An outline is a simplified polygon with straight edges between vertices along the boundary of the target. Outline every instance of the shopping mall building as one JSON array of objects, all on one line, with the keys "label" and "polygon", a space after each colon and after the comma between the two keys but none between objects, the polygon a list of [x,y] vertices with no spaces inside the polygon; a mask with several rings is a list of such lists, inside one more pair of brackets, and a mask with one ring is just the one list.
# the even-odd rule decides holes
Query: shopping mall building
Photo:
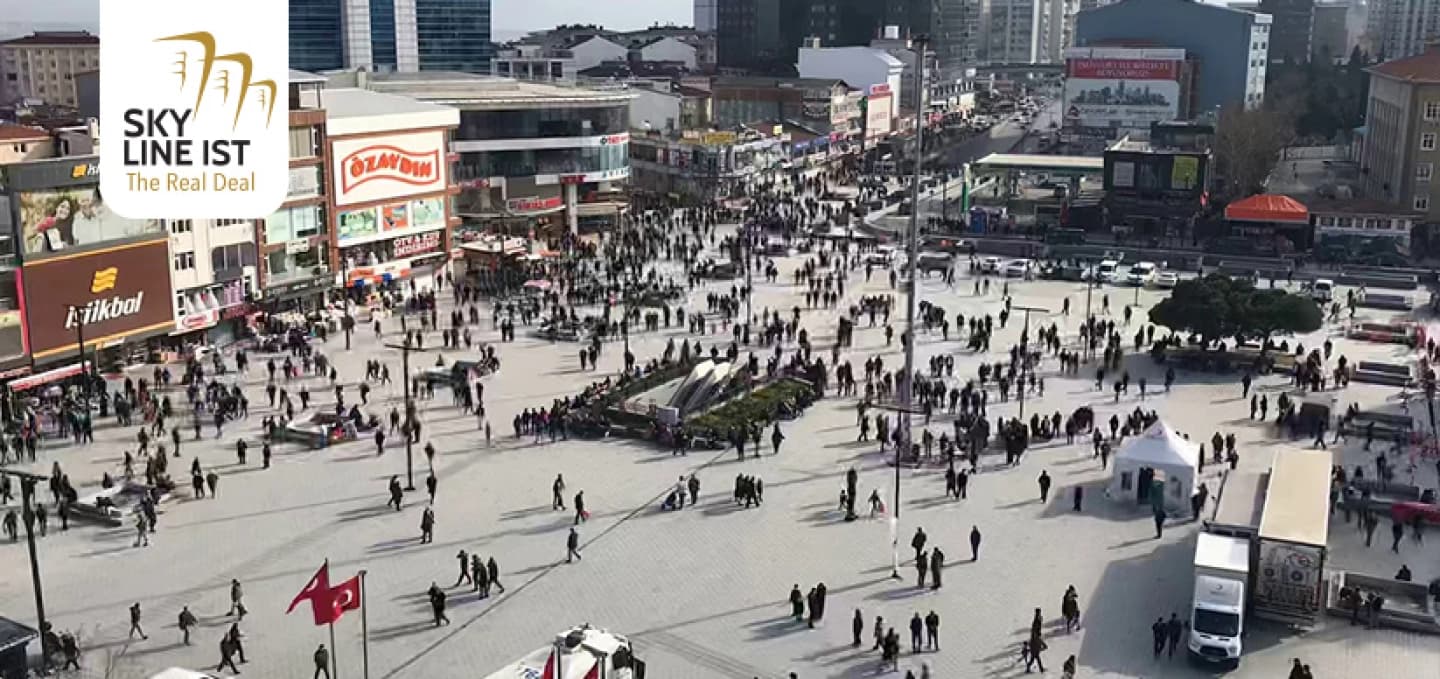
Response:
[{"label": "shopping mall building", "polygon": [[384,74],[350,73],[331,76],[330,88],[348,85],[458,109],[459,122],[449,146],[456,159],[455,180],[459,188],[454,207],[463,237],[485,231],[553,237],[565,232],[584,233],[613,227],[628,206],[623,192],[630,175],[628,106],[633,95],[621,90],[598,90],[459,73],[424,72]]}]

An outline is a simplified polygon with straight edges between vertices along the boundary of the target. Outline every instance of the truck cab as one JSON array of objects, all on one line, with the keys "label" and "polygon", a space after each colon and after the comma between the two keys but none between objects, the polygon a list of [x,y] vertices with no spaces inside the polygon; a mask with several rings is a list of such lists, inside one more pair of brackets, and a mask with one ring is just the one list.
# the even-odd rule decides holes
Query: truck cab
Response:
[{"label": "truck cab", "polygon": [[1193,606],[1190,615],[1189,636],[1187,646],[1191,659],[1198,663],[1232,668],[1238,666],[1243,648],[1242,641],[1250,566],[1250,542],[1247,538],[1201,533],[1197,537],[1194,565],[1195,577]]},{"label": "truck cab", "polygon": [[538,649],[515,662],[489,675],[487,679],[588,679],[645,679],[645,663],[635,656],[631,643],[626,637],[593,627],[587,624],[558,634],[550,646]]}]

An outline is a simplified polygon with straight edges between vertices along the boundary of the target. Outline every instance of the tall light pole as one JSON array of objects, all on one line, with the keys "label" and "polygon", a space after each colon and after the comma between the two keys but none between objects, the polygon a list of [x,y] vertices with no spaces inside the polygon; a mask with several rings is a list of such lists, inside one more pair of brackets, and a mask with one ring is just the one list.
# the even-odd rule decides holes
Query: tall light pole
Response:
[{"label": "tall light pole", "polygon": [[1018,372],[1019,385],[1019,418],[1023,419],[1025,412],[1025,377],[1029,365],[1028,354],[1029,334],[1028,330],[1031,312],[1049,313],[1048,309],[1021,305],[1012,305],[1011,310],[1025,311],[1024,327],[1022,331],[1022,339],[1019,352],[1020,368]]},{"label": "tall light pole", "polygon": [[412,346],[408,330],[403,344],[384,344],[385,348],[398,349],[402,354],[403,387],[406,429],[405,435],[407,490],[414,490],[413,475],[413,437],[411,432],[417,416],[413,403],[410,386],[411,380],[408,358],[411,351],[425,352],[425,349]]},{"label": "tall light pole", "polygon": [[77,343],[78,363],[82,378],[83,396],[83,413],[86,420],[90,417],[89,407],[91,400],[92,388],[90,371],[86,370],[86,355],[84,335],[86,305],[77,305],[71,304],[70,313],[75,319]]},{"label": "tall light pole", "polygon": [[923,129],[926,52],[927,36],[918,36],[913,41],[917,55],[917,72],[915,94],[915,151],[911,189],[912,208],[910,215],[907,254],[907,262],[910,270],[906,299],[906,328],[904,347],[905,356],[903,379],[899,385],[900,410],[899,414],[901,437],[895,456],[894,501],[891,524],[892,542],[892,577],[899,578],[899,521],[901,508],[900,493],[900,469],[902,456],[911,449],[911,414],[914,409],[913,396],[913,376],[915,368],[916,318],[918,298],[918,273],[916,265],[919,248],[919,226],[920,194],[923,153]]},{"label": "tall light pole", "polygon": [[46,636],[49,625],[46,617],[42,583],[34,533],[35,513],[33,507],[36,500],[35,486],[39,482],[47,480],[45,477],[9,469],[0,469],[0,474],[18,477],[21,488],[22,504],[22,516],[27,544],[41,645],[41,675],[49,674],[50,665],[49,653],[57,649],[46,648]]}]

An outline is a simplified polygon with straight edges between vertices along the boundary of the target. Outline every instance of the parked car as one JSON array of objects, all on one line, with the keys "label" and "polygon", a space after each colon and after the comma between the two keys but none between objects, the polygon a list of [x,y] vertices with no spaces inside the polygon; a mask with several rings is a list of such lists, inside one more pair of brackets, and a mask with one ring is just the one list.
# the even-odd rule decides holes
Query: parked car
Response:
[{"label": "parked car", "polygon": [[1118,273],[1119,261],[1107,259],[1102,261],[1085,272],[1082,276],[1083,280],[1092,281],[1099,283],[1114,283]]},{"label": "parked car", "polygon": [[1172,271],[1161,271],[1157,272],[1153,280],[1153,285],[1158,288],[1165,289],[1173,289],[1178,283],[1178,274]]},{"label": "parked car", "polygon": [[1022,258],[1011,261],[1004,266],[1003,275],[1008,278],[1017,278],[1030,279],[1034,277],[1035,269],[1035,263],[1031,260]]},{"label": "parked car", "polygon": [[921,252],[917,259],[917,268],[923,274],[928,274],[929,272],[936,271],[943,273],[949,271],[953,262],[953,256],[949,254],[941,252]]},{"label": "parked car", "polygon": [[895,253],[895,247],[887,245],[878,246],[874,251],[866,255],[865,262],[869,264],[888,267],[892,264]]},{"label": "parked car", "polygon": [[1313,299],[1319,303],[1328,303],[1332,300],[1334,292],[1334,284],[1333,280],[1327,279],[1316,279],[1311,286],[1311,295]]},{"label": "parked car", "polygon": [[1001,258],[994,256],[986,256],[981,262],[980,269],[982,273],[988,273],[997,274],[1001,272],[1003,265]]},{"label": "parked car", "polygon": [[1154,278],[1157,269],[1156,265],[1152,262],[1141,261],[1132,266],[1126,275],[1125,279],[1128,284],[1132,286],[1143,286],[1149,284]]}]

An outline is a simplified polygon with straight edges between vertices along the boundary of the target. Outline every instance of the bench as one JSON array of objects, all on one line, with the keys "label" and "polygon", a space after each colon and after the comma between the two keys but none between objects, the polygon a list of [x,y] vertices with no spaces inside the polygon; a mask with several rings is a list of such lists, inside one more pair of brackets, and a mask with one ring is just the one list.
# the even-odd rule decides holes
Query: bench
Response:
[{"label": "bench", "polygon": [[[1352,614],[1352,610],[1341,601],[1340,590],[1345,587],[1357,589],[1364,593],[1374,592],[1384,597],[1385,601],[1377,620],[1383,626],[1430,634],[1440,634],[1440,610],[1428,592],[1425,584],[1377,577],[1351,572],[1337,571],[1330,577],[1327,585],[1326,610],[1331,615],[1348,619]],[[1366,612],[1361,610],[1360,616],[1363,620]]]}]

